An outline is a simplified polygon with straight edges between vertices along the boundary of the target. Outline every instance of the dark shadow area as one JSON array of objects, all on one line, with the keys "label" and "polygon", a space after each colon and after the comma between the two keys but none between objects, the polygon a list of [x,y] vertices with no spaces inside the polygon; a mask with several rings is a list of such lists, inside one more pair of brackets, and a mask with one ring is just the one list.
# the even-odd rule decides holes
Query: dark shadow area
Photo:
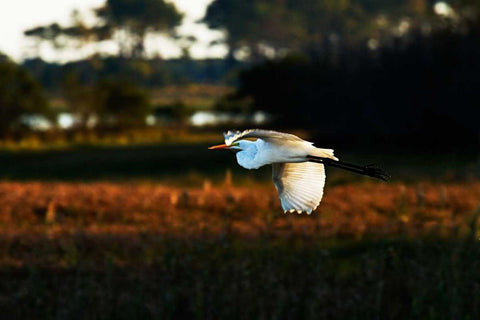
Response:
[{"label": "dark shadow area", "polygon": [[[33,262],[26,267],[1,267],[0,272],[0,308],[5,318],[38,319],[64,318],[73,319],[90,319],[100,316],[104,319],[184,319],[188,318],[215,319],[251,319],[255,318],[298,319],[423,319],[427,314],[431,319],[479,318],[480,245],[468,240],[429,239],[387,240],[359,243],[338,242],[327,244],[309,239],[265,240],[218,239],[195,241],[146,236],[134,241],[127,239],[97,238],[92,242],[77,237],[76,241],[46,244],[42,241],[33,249],[60,260],[61,266],[36,266]],[[18,243],[10,249],[20,249]]]},{"label": "dark shadow area", "polygon": [[480,116],[477,108],[480,66],[478,59],[480,52],[480,40],[478,29],[474,29],[464,35],[447,30],[427,35],[412,33],[408,39],[396,39],[392,45],[374,50],[358,48],[343,48],[338,56],[327,54],[315,59],[300,55],[261,64],[241,73],[239,91],[233,99],[251,97],[255,108],[263,109],[277,116],[277,126],[285,128],[305,128],[314,133],[323,144],[350,147],[363,147],[371,149],[434,152],[478,150],[480,136],[477,120]]},{"label": "dark shadow area", "polygon": [[[0,178],[8,180],[80,181],[111,180],[163,180],[178,185],[185,183],[201,183],[203,178],[222,180],[227,170],[231,171],[238,182],[250,179],[267,181],[271,179],[271,169],[268,165],[260,170],[247,170],[237,165],[234,153],[227,151],[214,151],[206,149],[210,144],[162,144],[158,145],[140,145],[109,147],[98,146],[72,147],[63,149],[24,151],[0,151]],[[448,152],[416,152],[412,150],[392,150],[388,152],[375,150],[375,148],[355,149],[341,147],[335,149],[336,155],[343,161],[365,165],[374,163],[388,172],[394,181],[414,182],[420,179],[434,181],[466,181],[474,179],[480,175],[477,152],[467,151],[462,153]],[[335,182],[368,181],[368,178],[334,168],[327,168],[327,182]],[[317,145],[324,147],[332,147],[323,139],[318,139]]]},{"label": "dark shadow area", "polygon": [[234,154],[229,152],[212,152],[207,149],[207,145],[148,145],[146,146],[105,147],[87,147],[71,148],[62,150],[27,151],[11,152],[5,151],[0,153],[0,176],[6,179],[21,180],[94,180],[149,179],[158,179],[179,176],[186,176],[190,173],[206,175],[224,174],[226,169],[233,167]]}]

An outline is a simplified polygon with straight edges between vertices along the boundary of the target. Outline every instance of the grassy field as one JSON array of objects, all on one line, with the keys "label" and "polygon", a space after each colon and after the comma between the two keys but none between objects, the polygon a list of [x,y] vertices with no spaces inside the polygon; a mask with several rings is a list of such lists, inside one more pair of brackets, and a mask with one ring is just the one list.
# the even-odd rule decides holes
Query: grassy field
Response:
[{"label": "grassy field", "polygon": [[[131,147],[92,147],[0,153],[0,271],[0,314],[6,319],[391,319],[478,319],[480,315],[480,182],[476,157],[460,159],[451,155],[415,157],[392,155],[381,158],[383,165],[395,178],[387,184],[329,169],[324,199],[313,215],[283,214],[274,188],[270,181],[270,170],[247,171],[237,167],[232,153],[208,151],[203,143],[182,145],[150,145]],[[368,163],[379,156],[358,153],[355,157],[343,156],[351,162]]]},{"label": "grassy field", "polygon": [[[81,181],[116,180],[141,180],[166,181],[179,185],[186,183],[201,184],[204,178],[221,180],[227,170],[232,172],[236,182],[241,184],[247,181],[268,181],[271,176],[271,168],[265,167],[258,170],[245,170],[237,165],[234,154],[228,151],[212,151],[207,149],[210,145],[221,142],[221,135],[216,139],[209,134],[202,138],[210,140],[198,143],[184,142],[180,144],[176,141],[170,143],[126,145],[72,145],[59,148],[41,148],[37,150],[18,150],[0,149],[0,179],[4,180]],[[337,149],[335,154],[345,161],[360,164],[376,163],[391,174],[393,181],[416,183],[420,181],[430,181],[447,182],[480,180],[480,166],[477,154],[467,152],[442,154],[390,153],[384,154],[360,150],[356,151]],[[327,169],[327,184],[341,184],[355,182],[367,181],[371,179],[334,169]]]}]

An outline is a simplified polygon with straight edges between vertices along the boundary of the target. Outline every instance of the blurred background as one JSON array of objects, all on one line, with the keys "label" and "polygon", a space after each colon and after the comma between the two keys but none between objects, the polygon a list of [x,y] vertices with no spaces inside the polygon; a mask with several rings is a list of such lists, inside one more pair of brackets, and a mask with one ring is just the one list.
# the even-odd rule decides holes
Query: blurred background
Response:
[{"label": "blurred background", "polygon": [[[480,2],[474,0],[66,0],[0,2],[0,216],[0,310],[10,318],[27,319],[167,319],[171,318],[362,319],[480,319],[480,254],[478,217],[480,213],[480,105]],[[375,163],[393,175],[388,184],[328,168],[325,196],[320,206],[312,216],[283,215],[268,167],[250,172],[237,166],[233,153],[207,151],[208,145],[221,143],[223,130],[259,127],[295,133],[321,147],[332,148],[343,161],[364,164]]]}]

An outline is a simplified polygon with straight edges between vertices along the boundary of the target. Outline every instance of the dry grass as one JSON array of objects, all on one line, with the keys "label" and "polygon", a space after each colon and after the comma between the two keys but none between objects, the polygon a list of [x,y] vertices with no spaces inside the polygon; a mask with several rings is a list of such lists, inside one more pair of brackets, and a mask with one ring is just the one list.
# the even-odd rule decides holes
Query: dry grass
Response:
[{"label": "dry grass", "polygon": [[0,188],[0,313],[11,319],[261,319],[477,319],[480,315],[480,254],[475,213],[480,197],[480,183],[450,184],[354,184],[329,187],[319,208],[313,215],[282,214],[274,186],[256,185],[238,188],[227,185],[212,186],[207,180],[202,188],[176,188],[148,183],[115,183],[1,182]]},{"label": "dry grass", "polygon": [[214,187],[207,181],[202,189],[194,188],[174,188],[161,185],[133,183],[63,183],[31,182],[22,183],[6,182],[0,183],[0,229],[3,240],[18,238],[26,239],[47,234],[49,238],[81,233],[87,235],[109,235],[135,237],[147,233],[159,234],[171,237],[202,238],[213,238],[227,234],[249,238],[263,236],[276,237],[345,238],[351,239],[374,238],[389,236],[431,236],[448,237],[465,233],[480,202],[480,183],[443,185],[422,183],[417,185],[389,184],[364,184],[335,186],[327,189],[322,203],[312,215],[283,214],[274,188],[269,186],[244,187],[218,186]]}]

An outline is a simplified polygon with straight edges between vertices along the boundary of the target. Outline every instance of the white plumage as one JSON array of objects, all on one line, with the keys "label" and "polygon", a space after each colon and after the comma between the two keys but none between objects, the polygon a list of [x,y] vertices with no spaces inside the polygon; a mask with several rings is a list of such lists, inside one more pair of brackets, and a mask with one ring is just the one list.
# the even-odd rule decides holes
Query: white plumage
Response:
[{"label": "white plumage", "polygon": [[311,162],[304,162],[302,163],[276,163],[272,165],[273,169],[272,175],[274,184],[278,192],[281,205],[285,212],[296,212],[298,213],[305,212],[309,214],[317,208],[322,198],[326,175],[325,174],[324,165]]},{"label": "white plumage", "polygon": [[371,166],[360,166],[340,161],[335,157],[332,149],[317,148],[311,143],[291,134],[267,130],[255,129],[240,131],[229,131],[224,134],[225,144],[210,147],[210,149],[222,149],[226,148],[236,151],[237,163],[247,169],[257,169],[265,165],[273,165],[273,179],[284,212],[310,213],[317,208],[322,198],[325,181],[325,173],[324,164],[386,181],[390,177],[382,170]]},{"label": "white plumage", "polygon": [[257,129],[248,129],[243,131],[228,131],[223,134],[225,139],[225,144],[229,146],[236,141],[240,139],[255,138],[262,138],[268,140],[278,139],[283,140],[299,141],[308,142],[292,134],[277,132],[277,131]]},{"label": "white plumage", "polygon": [[291,134],[267,130],[252,129],[243,131],[229,131],[224,133],[225,145],[216,146],[211,148],[227,148],[237,151],[236,156],[238,164],[247,169],[256,169],[266,165],[273,164],[273,181],[278,192],[282,208],[285,212],[310,213],[317,208],[322,198],[325,181],[325,175],[324,164],[308,162],[307,156],[323,157],[338,160],[333,154],[333,150],[317,148],[311,143]]}]

